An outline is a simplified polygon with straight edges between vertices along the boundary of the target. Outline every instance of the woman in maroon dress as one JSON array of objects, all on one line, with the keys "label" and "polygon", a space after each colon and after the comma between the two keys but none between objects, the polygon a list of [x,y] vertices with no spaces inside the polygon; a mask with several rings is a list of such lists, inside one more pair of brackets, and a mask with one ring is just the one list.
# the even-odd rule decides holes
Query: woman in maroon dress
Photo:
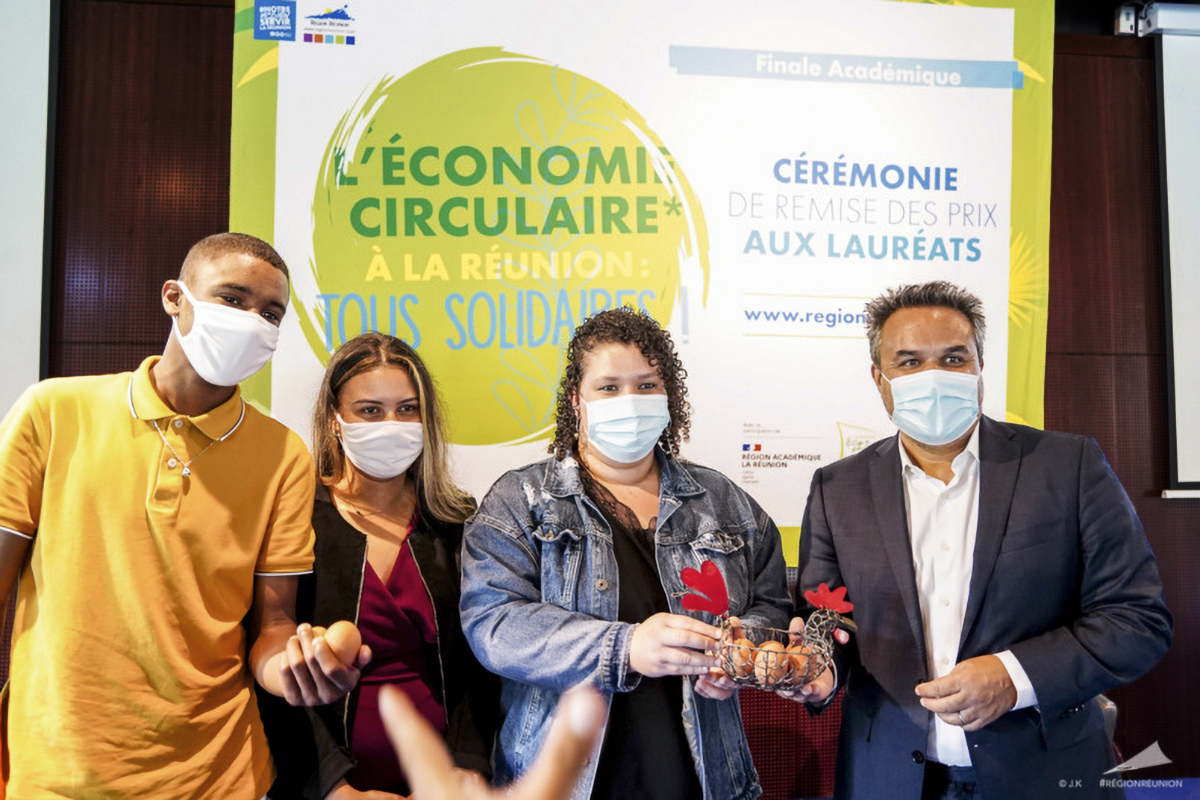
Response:
[{"label": "woman in maroon dress", "polygon": [[314,573],[301,581],[297,612],[318,627],[344,618],[356,622],[373,655],[357,688],[341,701],[306,712],[288,712],[274,704],[264,711],[278,778],[269,796],[275,800],[293,797],[344,800],[372,792],[372,800],[409,793],[378,713],[378,692],[385,683],[400,687],[428,722],[445,737],[458,766],[487,774],[497,711],[498,683],[480,668],[463,639],[458,614],[459,588],[458,557],[463,525],[475,503],[450,480],[442,416],[430,375],[415,350],[394,337],[369,332],[348,342],[336,352],[329,363],[314,412],[313,446],[320,482],[312,516],[316,536]]}]

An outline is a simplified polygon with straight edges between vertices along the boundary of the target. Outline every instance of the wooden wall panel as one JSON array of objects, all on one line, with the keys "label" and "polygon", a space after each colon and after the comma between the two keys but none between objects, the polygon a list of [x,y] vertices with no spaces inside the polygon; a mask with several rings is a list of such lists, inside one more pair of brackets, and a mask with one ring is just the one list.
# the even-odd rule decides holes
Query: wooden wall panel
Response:
[{"label": "wooden wall panel", "polygon": [[1059,36],[1056,41],[1049,315],[1046,390],[1046,427],[1096,437],[1137,509],[1162,570],[1167,601],[1175,617],[1175,643],[1163,662],[1140,680],[1110,693],[1120,708],[1116,742],[1127,757],[1157,742],[1175,763],[1129,777],[1200,777],[1200,694],[1194,690],[1195,671],[1200,664],[1200,594],[1194,587],[1200,572],[1200,501],[1164,501],[1160,495],[1168,480],[1164,292],[1162,265],[1158,127],[1152,42],[1109,37]]},{"label": "wooden wall panel", "polygon": [[157,298],[163,281],[176,275],[189,246],[201,237],[228,228],[228,205],[233,9],[229,8],[78,0],[62,0],[52,254],[50,370],[53,376],[114,372],[134,368],[146,355],[160,352],[171,327]]},{"label": "wooden wall panel", "polygon": [[1062,352],[1163,353],[1163,320],[1161,268],[1157,127],[1154,60],[1148,42],[1100,37],[1058,37],[1144,45],[1136,56],[1056,53],[1054,83],[1054,138],[1051,205],[1051,304],[1047,348]]}]

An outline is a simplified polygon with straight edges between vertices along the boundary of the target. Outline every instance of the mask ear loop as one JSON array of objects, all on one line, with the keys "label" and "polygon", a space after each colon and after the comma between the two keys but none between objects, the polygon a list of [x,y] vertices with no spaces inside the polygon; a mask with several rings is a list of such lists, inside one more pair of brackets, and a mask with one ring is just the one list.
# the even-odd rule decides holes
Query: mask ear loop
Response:
[{"label": "mask ear loop", "polygon": [[330,426],[331,432],[336,444],[338,454],[341,458],[343,472],[345,469],[345,463],[348,461],[342,439],[342,430],[340,416],[335,405],[334,412],[330,419]]},{"label": "mask ear loop", "polygon": [[577,452],[582,456],[582,452],[586,437],[586,430],[582,424],[582,412],[581,407],[587,404],[576,391],[573,407],[573,419],[575,439],[576,439],[575,446]]},{"label": "mask ear loop", "polygon": [[668,435],[671,429],[672,419],[669,409],[670,398],[668,394],[668,421],[656,441],[656,445],[662,448],[667,455],[673,457],[677,456],[674,446]]},{"label": "mask ear loop", "polygon": [[193,329],[195,325],[195,302],[188,296],[187,287],[180,279],[174,279],[176,290],[179,296],[175,303],[177,308],[176,313],[171,315],[172,323],[172,335],[182,344],[183,338],[183,334],[179,327],[179,321],[184,309],[184,302],[191,306],[193,317]]}]

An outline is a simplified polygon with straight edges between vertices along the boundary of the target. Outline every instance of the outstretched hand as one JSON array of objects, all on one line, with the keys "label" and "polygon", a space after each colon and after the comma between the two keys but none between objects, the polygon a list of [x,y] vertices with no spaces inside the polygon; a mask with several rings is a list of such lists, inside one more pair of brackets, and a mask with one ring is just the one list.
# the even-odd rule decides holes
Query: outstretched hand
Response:
[{"label": "outstretched hand", "polygon": [[605,705],[598,692],[590,687],[577,687],[565,693],[559,703],[553,723],[539,755],[530,770],[516,782],[502,789],[491,788],[476,774],[456,770],[445,744],[403,693],[392,687],[384,687],[380,697],[380,712],[415,800],[558,800],[570,796],[571,790],[595,748],[604,721]]},{"label": "outstretched hand", "polygon": [[409,798],[389,792],[373,790],[361,791],[355,789],[344,780],[337,784],[325,796],[324,800],[411,800]]}]

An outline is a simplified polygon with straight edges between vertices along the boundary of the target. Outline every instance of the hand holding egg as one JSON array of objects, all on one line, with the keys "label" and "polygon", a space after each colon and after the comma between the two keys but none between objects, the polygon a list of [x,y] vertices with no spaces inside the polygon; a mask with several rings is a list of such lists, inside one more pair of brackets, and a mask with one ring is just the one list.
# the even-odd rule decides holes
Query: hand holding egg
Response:
[{"label": "hand holding egg", "polygon": [[344,619],[333,623],[326,631],[314,626],[314,634],[322,638],[342,664],[355,665],[362,643],[361,634],[354,624]]},{"label": "hand holding egg", "polygon": [[355,626],[346,620],[333,623],[328,630],[302,622],[288,640],[284,651],[273,656],[268,667],[279,677],[281,694],[291,705],[311,706],[327,704],[343,696],[357,684],[361,674],[360,670],[369,663],[371,656],[369,648],[361,645],[361,635]]}]

